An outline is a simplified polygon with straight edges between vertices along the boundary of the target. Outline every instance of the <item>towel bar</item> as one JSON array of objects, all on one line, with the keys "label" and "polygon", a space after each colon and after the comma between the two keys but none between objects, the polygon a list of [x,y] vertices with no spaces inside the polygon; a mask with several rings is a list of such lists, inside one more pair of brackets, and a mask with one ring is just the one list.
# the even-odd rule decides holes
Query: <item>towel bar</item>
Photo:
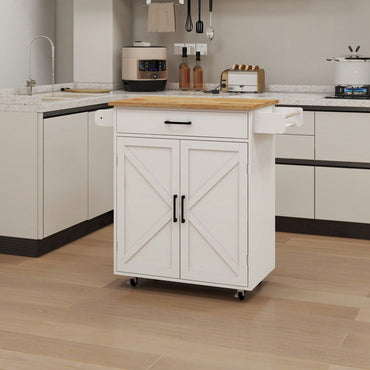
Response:
[{"label": "towel bar", "polygon": [[[146,4],[143,4],[143,6],[149,6],[147,5],[151,4],[152,1],[150,0],[146,0]],[[179,0],[179,3],[174,4],[176,5],[184,5],[184,1],[186,0]]]}]

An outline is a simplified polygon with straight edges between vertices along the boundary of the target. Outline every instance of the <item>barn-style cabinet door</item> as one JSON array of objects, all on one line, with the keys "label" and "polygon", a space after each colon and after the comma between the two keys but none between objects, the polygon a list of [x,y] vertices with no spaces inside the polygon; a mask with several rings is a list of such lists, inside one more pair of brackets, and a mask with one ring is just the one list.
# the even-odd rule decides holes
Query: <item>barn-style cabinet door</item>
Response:
[{"label": "barn-style cabinet door", "polygon": [[247,144],[238,143],[189,141],[183,140],[181,144],[181,203],[183,203],[183,211],[181,217],[181,278],[194,281],[236,285],[247,285]]},{"label": "barn-style cabinet door", "polygon": [[179,277],[179,223],[177,218],[179,190],[179,140],[173,140],[134,138],[118,138],[116,142],[118,159],[116,181],[116,195],[117,224],[116,268],[119,272],[177,278]]}]

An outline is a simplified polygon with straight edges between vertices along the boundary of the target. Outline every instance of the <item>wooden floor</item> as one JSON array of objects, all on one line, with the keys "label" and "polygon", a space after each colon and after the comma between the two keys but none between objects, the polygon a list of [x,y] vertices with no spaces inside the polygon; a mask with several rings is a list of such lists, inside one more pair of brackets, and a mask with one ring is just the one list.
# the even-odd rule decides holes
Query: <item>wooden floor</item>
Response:
[{"label": "wooden floor", "polygon": [[370,241],[365,241],[278,233],[277,238],[277,268],[255,292],[248,294],[244,302],[237,301],[230,290],[147,281],[140,282],[138,287],[134,289],[128,286],[125,279],[112,276],[112,227],[110,226],[38,259],[0,255],[0,369],[131,369],[268,369],[299,370],[320,369],[325,370],[370,369]]}]

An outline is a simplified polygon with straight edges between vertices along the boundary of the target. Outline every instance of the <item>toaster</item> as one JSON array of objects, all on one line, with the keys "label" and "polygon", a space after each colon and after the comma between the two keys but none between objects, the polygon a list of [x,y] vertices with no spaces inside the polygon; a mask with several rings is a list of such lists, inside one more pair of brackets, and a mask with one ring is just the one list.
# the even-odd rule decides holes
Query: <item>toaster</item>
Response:
[{"label": "toaster", "polygon": [[260,69],[259,66],[243,65],[234,65],[233,67],[221,73],[221,91],[227,92],[252,93],[260,93],[264,92],[265,88],[265,73],[264,69]]}]

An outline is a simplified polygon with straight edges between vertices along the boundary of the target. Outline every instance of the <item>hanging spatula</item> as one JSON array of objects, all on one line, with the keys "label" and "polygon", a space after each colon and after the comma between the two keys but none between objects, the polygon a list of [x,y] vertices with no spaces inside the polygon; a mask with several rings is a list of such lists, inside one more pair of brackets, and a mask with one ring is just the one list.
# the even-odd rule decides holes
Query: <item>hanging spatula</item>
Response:
[{"label": "hanging spatula", "polygon": [[202,21],[201,20],[201,0],[198,0],[198,7],[199,19],[196,23],[196,32],[199,33],[203,33],[204,26]]}]

